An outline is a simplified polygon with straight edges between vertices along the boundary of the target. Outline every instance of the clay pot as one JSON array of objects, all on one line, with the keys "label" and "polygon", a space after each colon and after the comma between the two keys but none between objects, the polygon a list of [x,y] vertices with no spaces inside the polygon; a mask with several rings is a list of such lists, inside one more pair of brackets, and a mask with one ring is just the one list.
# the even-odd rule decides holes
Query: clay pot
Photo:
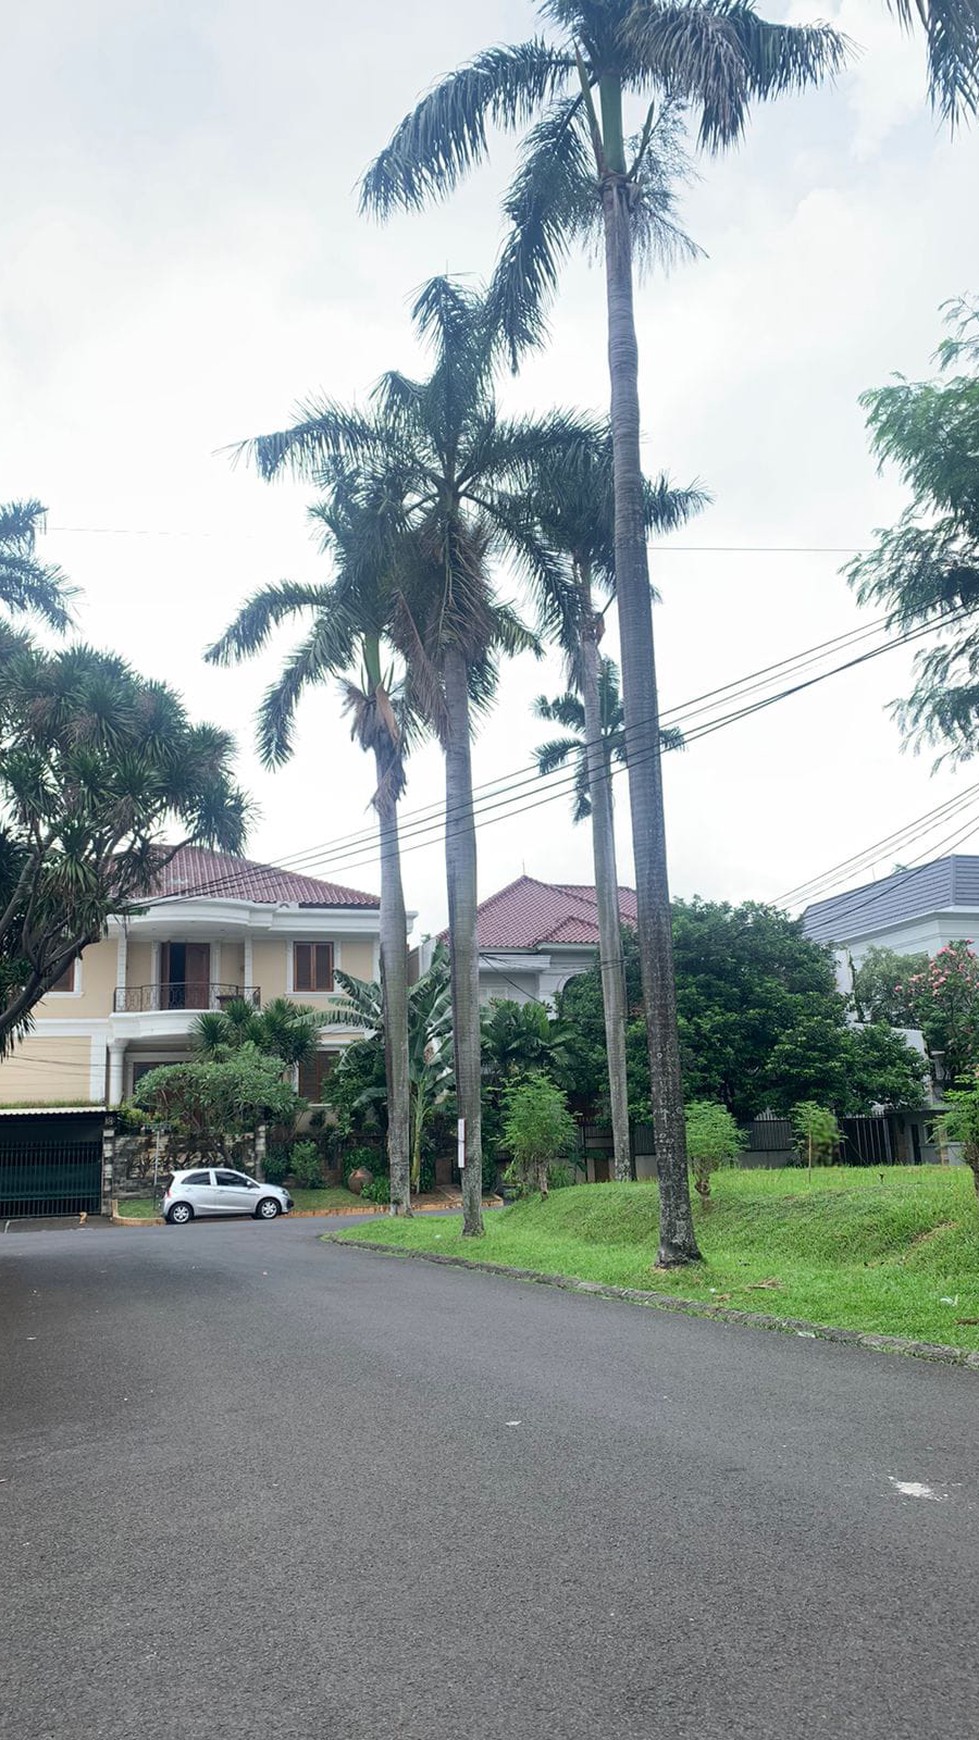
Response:
[{"label": "clay pot", "polygon": [[359,1196],[367,1185],[372,1182],[373,1175],[367,1168],[359,1167],[352,1172],[348,1180],[348,1189],[354,1194]]}]

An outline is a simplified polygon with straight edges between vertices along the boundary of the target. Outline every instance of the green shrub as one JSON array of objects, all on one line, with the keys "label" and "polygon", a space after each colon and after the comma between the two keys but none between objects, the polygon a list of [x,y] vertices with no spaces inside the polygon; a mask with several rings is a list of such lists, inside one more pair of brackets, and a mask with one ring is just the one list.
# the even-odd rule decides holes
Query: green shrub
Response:
[{"label": "green shrub", "polygon": [[373,1178],[371,1182],[366,1185],[361,1193],[362,1200],[377,1204],[389,1204],[391,1199],[389,1175],[381,1175]]},{"label": "green shrub", "polygon": [[550,1168],[574,1154],[577,1142],[577,1128],[569,1111],[564,1092],[538,1070],[506,1087],[502,1096],[504,1114],[503,1137],[512,1159],[506,1174],[507,1181],[519,1183],[526,1190],[537,1189],[543,1197],[547,1195]]},{"label": "green shrub", "polygon": [[731,1112],[722,1104],[706,1100],[691,1100],[685,1107],[686,1141],[687,1151],[696,1189],[705,1209],[710,1208],[711,1175],[719,1166],[733,1163],[746,1144]]},{"label": "green shrub", "polygon": [[387,1164],[386,1157],[379,1150],[360,1145],[348,1151],[342,1158],[342,1171],[344,1184],[347,1184],[352,1173],[359,1168],[364,1168],[370,1171],[374,1177],[387,1172]]},{"label": "green shrub", "polygon": [[577,1178],[575,1169],[572,1165],[562,1162],[550,1166],[548,1173],[548,1181],[549,1189],[554,1190],[570,1187],[576,1184]]},{"label": "green shrub", "polygon": [[292,1148],[290,1170],[297,1186],[306,1189],[320,1189],[324,1186],[322,1157],[315,1142],[304,1140],[296,1143]]},{"label": "green shrub", "polygon": [[278,1185],[283,1183],[290,1170],[290,1152],[287,1146],[280,1144],[273,1144],[268,1147],[264,1163],[264,1177],[267,1182]]}]

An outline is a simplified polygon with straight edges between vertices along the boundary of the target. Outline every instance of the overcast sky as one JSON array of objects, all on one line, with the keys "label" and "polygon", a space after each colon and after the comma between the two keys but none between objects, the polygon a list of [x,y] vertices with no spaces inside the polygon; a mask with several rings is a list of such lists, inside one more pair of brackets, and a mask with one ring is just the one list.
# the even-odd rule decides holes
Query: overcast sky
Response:
[{"label": "overcast sky", "polygon": [[[38,495],[51,510],[44,549],[80,585],[83,634],[180,688],[193,711],[238,733],[242,777],[258,804],[249,852],[271,862],[318,847],[308,867],[358,887],[377,888],[376,861],[332,844],[367,828],[368,771],[327,691],[305,702],[295,761],[270,778],[250,751],[253,704],[286,648],[233,672],[211,671],[199,656],[251,589],[276,578],[314,579],[324,571],[304,518],[310,490],[231,470],[222,446],[286,424],[294,401],[316,389],[353,400],[390,366],[418,369],[405,306],[413,287],[438,270],[484,276],[494,263],[499,194],[513,155],[505,141],[446,206],[378,228],[357,215],[354,185],[366,163],[430,79],[490,43],[533,34],[533,9],[517,0],[379,0],[371,7],[213,0],[40,0],[7,16],[5,97],[0,113],[2,305],[0,309],[0,499]],[[944,136],[927,111],[922,57],[876,0],[846,0],[827,15],[864,47],[858,66],[835,87],[758,112],[745,145],[722,161],[705,161],[682,203],[685,223],[707,258],[643,285],[638,304],[647,467],[707,485],[715,503],[655,557],[660,689],[668,707],[855,626],[861,619],[830,548],[859,548],[903,506],[895,479],[874,471],[857,396],[893,373],[928,373],[943,300],[977,288],[979,135]],[[898,651],[669,758],[667,788],[672,888],[680,896],[775,898],[967,787],[975,773],[930,775],[930,761],[905,754],[885,704],[908,687],[908,654]],[[602,274],[581,261],[564,278],[549,349],[501,392],[513,407],[607,407]],[[561,801],[480,830],[480,895],[520,875],[591,881],[590,841]],[[561,689],[559,666],[523,661],[506,672],[498,710],[475,745],[477,782],[523,767],[543,729],[529,715],[532,696]],[[407,895],[424,931],[445,921],[441,851],[436,842],[405,857]],[[430,748],[412,765],[407,812],[439,800],[441,764]],[[624,791],[620,790],[621,870],[629,880]],[[802,4],[773,12],[799,22],[814,15]]]}]

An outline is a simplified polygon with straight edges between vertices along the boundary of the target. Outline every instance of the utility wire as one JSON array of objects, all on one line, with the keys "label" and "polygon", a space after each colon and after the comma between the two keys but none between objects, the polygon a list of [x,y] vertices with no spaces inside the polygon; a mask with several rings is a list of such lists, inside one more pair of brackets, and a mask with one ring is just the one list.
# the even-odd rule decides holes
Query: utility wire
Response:
[{"label": "utility wire", "polygon": [[[577,770],[559,771],[542,782],[533,762],[526,777],[499,778],[476,790],[486,793],[474,806],[478,826],[485,823],[485,816],[502,808],[515,815],[573,790]],[[814,677],[696,727],[686,737],[690,743],[845,670],[851,669],[894,648],[912,643],[935,630],[936,624],[925,624]],[[303,850],[266,871],[270,879],[281,869],[322,863],[326,856],[335,875],[377,860],[376,836],[373,829]],[[423,842],[430,845],[443,827],[450,827],[457,814],[468,815],[466,807],[454,812],[442,803],[428,806],[398,829],[404,852],[420,836],[432,836]],[[186,895],[159,896],[148,905],[211,894],[237,882],[240,872],[213,878]],[[706,709],[687,704],[662,714],[662,724],[673,724]],[[794,665],[798,670],[812,664],[816,647],[769,668],[774,672]],[[867,626],[823,644],[826,648],[861,642],[872,630]],[[534,803],[514,809],[514,801],[525,795],[528,787],[535,788]],[[745,695],[763,685],[746,677],[741,686]],[[712,692],[720,694],[738,687],[734,683]],[[651,716],[639,722],[638,730],[650,724]],[[593,745],[586,739],[581,746],[586,752]],[[369,857],[363,858],[364,847],[370,847]]]},{"label": "utility wire", "polygon": [[822,874],[796,886],[780,897],[779,905],[804,899],[810,904],[828,895],[841,882],[851,880],[862,868],[871,866],[880,856],[916,839],[960,808],[972,797],[979,794],[979,782],[920,816],[893,833],[877,841]]}]

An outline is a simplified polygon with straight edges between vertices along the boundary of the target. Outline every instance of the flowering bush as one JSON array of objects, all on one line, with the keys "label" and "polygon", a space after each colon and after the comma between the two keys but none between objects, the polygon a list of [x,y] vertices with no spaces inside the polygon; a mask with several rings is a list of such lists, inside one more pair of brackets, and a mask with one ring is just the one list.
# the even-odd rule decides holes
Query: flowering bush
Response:
[{"label": "flowering bush", "polygon": [[930,1051],[944,1053],[945,1080],[952,1085],[979,1066],[979,960],[972,951],[971,941],[958,941],[949,944],[908,980],[905,989]]}]

